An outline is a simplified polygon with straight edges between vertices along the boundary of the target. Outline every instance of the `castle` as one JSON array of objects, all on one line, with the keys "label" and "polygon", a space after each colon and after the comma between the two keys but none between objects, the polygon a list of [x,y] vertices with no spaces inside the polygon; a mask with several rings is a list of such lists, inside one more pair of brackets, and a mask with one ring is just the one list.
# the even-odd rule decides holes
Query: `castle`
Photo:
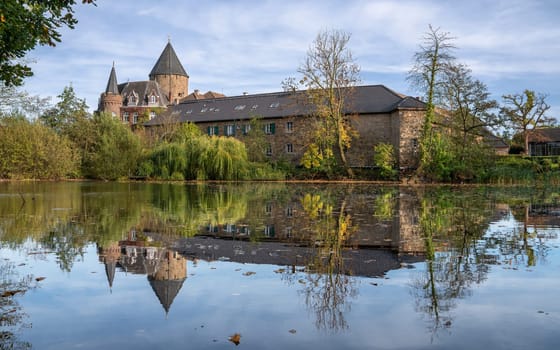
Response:
[{"label": "castle", "polygon": [[[139,123],[149,128],[155,128],[170,122],[192,122],[199,126],[201,130],[211,136],[222,136],[235,137],[243,141],[250,127],[250,120],[257,118],[265,130],[267,146],[265,153],[272,160],[279,160],[299,164],[313,136],[313,107],[306,102],[305,91],[258,94],[247,94],[229,97],[211,91],[204,94],[198,92],[188,93],[189,77],[169,41],[149,75],[149,81],[130,82],[118,84],[114,65],[111,71],[105,92],[100,95],[98,111],[111,113],[115,117],[132,126]],[[381,142],[393,145],[398,167],[402,169],[417,168],[419,155],[418,146],[427,105],[418,99],[400,94],[382,85],[354,86],[351,100],[347,101],[344,112],[349,116],[350,122],[357,135],[346,155],[348,166],[358,168],[373,168],[374,147]]]},{"label": "castle", "polygon": [[177,56],[173,47],[169,41],[149,74],[149,80],[129,82],[118,84],[114,63],[111,70],[106,88],[99,98],[98,112],[105,112],[132,126],[145,121],[140,118],[145,116],[147,120],[153,119],[169,106],[185,100],[211,98],[224,97],[224,95],[210,91],[203,95],[197,90],[188,95],[189,76]]}]

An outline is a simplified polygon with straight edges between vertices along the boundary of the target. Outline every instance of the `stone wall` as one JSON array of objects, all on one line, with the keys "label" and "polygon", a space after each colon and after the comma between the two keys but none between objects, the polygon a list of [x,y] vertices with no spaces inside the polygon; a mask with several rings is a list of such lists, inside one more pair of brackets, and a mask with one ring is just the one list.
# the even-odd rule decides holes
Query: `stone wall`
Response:
[{"label": "stone wall", "polygon": [[399,167],[401,170],[416,169],[419,163],[419,144],[425,115],[425,111],[419,110],[400,110],[400,111],[395,112],[394,120],[398,120],[398,144],[397,142],[399,153]]},{"label": "stone wall", "polygon": [[[352,167],[373,167],[374,146],[380,143],[389,143],[393,145],[398,157],[399,167],[412,168],[417,167],[418,159],[418,143],[422,125],[423,111],[395,111],[394,113],[378,114],[370,114],[350,117],[352,127],[357,133],[357,137],[353,138],[351,147],[346,153],[348,164]],[[259,121],[263,127],[267,124],[274,124],[274,134],[265,134],[266,142],[270,145],[272,153],[268,155],[274,160],[285,160],[298,164],[314,136],[316,119],[312,117],[290,117],[286,118],[273,118]],[[236,121],[197,122],[203,133],[208,134],[208,127],[218,127],[218,136],[234,136],[243,142],[245,137],[243,131],[249,120],[240,120]],[[232,135],[227,135],[225,127],[232,124],[234,132]]]},{"label": "stone wall", "polygon": [[173,104],[188,95],[188,77],[180,75],[156,75],[155,80],[159,85],[162,90],[166,92],[170,104]]},{"label": "stone wall", "polygon": [[101,112],[105,112],[110,114],[115,117],[120,118],[120,109],[122,105],[122,96],[118,94],[108,93],[103,93],[100,98],[99,103],[98,110]]}]

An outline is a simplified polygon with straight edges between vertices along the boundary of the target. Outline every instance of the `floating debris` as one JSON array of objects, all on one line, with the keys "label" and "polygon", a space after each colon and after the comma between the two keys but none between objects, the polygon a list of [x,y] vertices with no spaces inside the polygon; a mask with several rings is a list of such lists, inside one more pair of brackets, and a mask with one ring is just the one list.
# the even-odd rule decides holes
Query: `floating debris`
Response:
[{"label": "floating debris", "polygon": [[14,294],[23,293],[21,294],[25,293],[25,290],[19,289],[21,290],[8,290],[2,293],[1,297],[10,297],[16,295]]},{"label": "floating debris", "polygon": [[297,332],[295,329],[291,329],[290,328],[289,333],[294,334]]},{"label": "floating debris", "polygon": [[234,335],[230,336],[228,340],[236,345],[236,346],[240,344],[240,340],[241,336],[239,333],[235,333]]},{"label": "floating debris", "polygon": [[39,277],[35,278],[35,282],[36,280],[38,282],[43,280],[47,278],[45,277]]},{"label": "floating debris", "polygon": [[250,271],[246,271],[248,272],[244,272],[243,275],[244,276],[250,276],[256,274],[256,272]]}]

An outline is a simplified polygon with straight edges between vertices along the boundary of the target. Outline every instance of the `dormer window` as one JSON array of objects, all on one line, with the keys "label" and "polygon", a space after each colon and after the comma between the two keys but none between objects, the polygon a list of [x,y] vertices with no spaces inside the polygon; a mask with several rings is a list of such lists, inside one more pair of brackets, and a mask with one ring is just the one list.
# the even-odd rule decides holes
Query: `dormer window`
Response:
[{"label": "dormer window", "polygon": [[137,105],[138,101],[138,96],[134,91],[130,93],[127,99],[127,105],[131,106],[132,105]]},{"label": "dormer window", "polygon": [[149,104],[156,104],[157,102],[157,97],[154,95],[150,95],[148,100],[149,102]]}]

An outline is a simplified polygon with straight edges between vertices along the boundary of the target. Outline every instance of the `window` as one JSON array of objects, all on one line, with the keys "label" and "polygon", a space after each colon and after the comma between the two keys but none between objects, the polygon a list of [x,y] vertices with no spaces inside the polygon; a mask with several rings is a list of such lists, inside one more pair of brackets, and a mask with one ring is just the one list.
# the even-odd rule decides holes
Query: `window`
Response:
[{"label": "window", "polygon": [[133,124],[137,124],[138,122],[138,112],[134,112],[133,115]]},{"label": "window", "polygon": [[250,131],[251,130],[251,126],[250,124],[247,124],[243,125],[243,135],[247,135]]},{"label": "window", "polygon": [[191,109],[190,109],[186,111],[185,114],[190,114],[194,111]]},{"label": "window", "polygon": [[207,109],[209,108],[205,107],[203,108],[202,108],[200,112],[202,113],[206,113],[205,112],[209,110]]},{"label": "window", "polygon": [[269,108],[278,108],[280,104],[279,102],[274,102],[270,104]]},{"label": "window", "polygon": [[292,227],[290,226],[285,228],[286,238],[291,238],[292,236]]},{"label": "window", "polygon": [[155,95],[151,95],[150,97],[149,95],[149,103],[151,104],[155,104],[157,101],[157,99]]},{"label": "window", "polygon": [[293,208],[291,206],[287,206],[285,212],[286,210],[286,217],[291,217],[289,218],[293,217]]},{"label": "window", "polygon": [[291,153],[295,152],[293,150],[293,144],[289,143],[287,144],[286,145],[286,153]]},{"label": "window", "polygon": [[258,108],[258,104],[256,104],[252,106],[251,109],[254,110]]},{"label": "window", "polygon": [[235,125],[233,124],[229,124],[225,126],[224,127],[224,134],[227,136],[231,136],[235,135]]},{"label": "window", "polygon": [[274,237],[275,235],[275,230],[274,225],[270,224],[267,224],[264,229],[264,235],[267,237]]},{"label": "window", "polygon": [[219,127],[217,126],[209,126],[207,129],[207,134],[210,136],[219,135]]},{"label": "window", "polygon": [[265,134],[269,134],[270,135],[275,133],[275,123],[267,123],[269,124],[265,124]]},{"label": "window", "polygon": [[112,117],[116,117],[116,113],[115,112],[111,112]]},{"label": "window", "polygon": [[155,118],[156,117],[156,113],[154,111],[150,111],[149,115],[149,119],[151,120]]},{"label": "window", "polygon": [[239,111],[244,110],[246,106],[247,105],[238,105],[234,107],[234,110]]},{"label": "window", "polygon": [[270,203],[266,203],[265,208],[265,213],[267,214],[271,214],[272,212],[272,204]]},{"label": "window", "polygon": [[123,115],[123,122],[124,122],[128,123],[129,121],[129,114],[128,112],[124,112]]},{"label": "window", "polygon": [[137,100],[135,95],[134,94],[130,94],[132,95],[129,95],[128,99],[128,103],[126,104],[131,105],[135,105],[137,104]]},{"label": "window", "polygon": [[269,142],[269,144],[267,144],[266,149],[266,155],[268,156],[272,156],[272,146]]},{"label": "window", "polygon": [[290,121],[286,123],[286,132],[289,133],[293,132],[293,123],[294,122]]}]

